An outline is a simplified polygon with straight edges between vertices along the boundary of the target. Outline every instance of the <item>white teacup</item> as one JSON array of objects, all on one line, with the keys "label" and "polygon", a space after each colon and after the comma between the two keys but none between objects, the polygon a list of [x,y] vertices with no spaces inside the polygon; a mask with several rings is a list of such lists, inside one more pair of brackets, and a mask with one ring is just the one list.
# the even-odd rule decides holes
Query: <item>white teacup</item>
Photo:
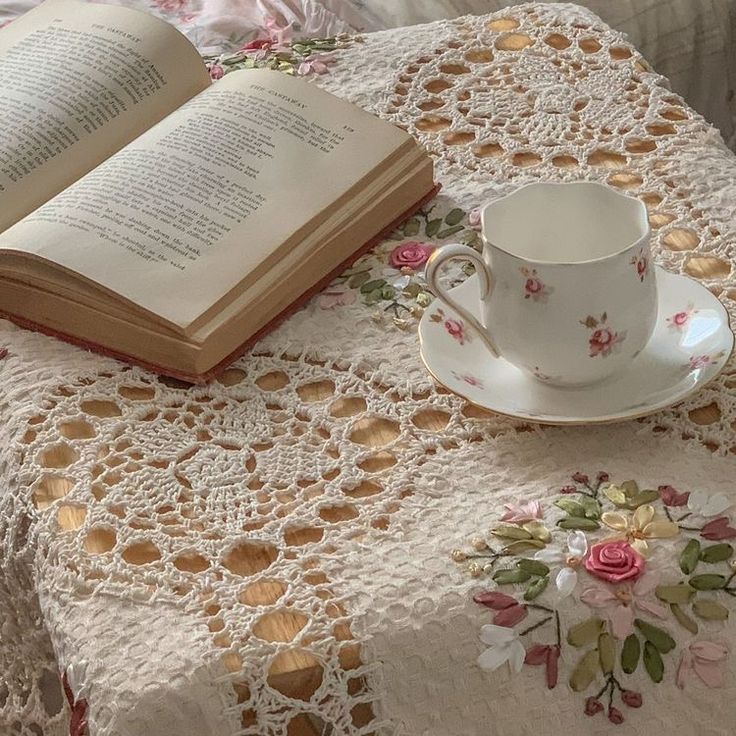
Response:
[{"label": "white teacup", "polygon": [[[530,184],[484,206],[481,213],[484,247],[482,255],[466,245],[452,244],[437,250],[427,264],[426,279],[437,295],[479,333],[496,357],[501,357],[545,382],[560,385],[581,385],[596,382],[622,369],[645,347],[652,333],[657,316],[656,280],[649,247],[650,233],[646,208],[639,200],[622,194],[607,186],[591,182]],[[475,265],[479,281],[483,324],[455,302],[438,280],[439,265],[453,258],[469,259]]]}]

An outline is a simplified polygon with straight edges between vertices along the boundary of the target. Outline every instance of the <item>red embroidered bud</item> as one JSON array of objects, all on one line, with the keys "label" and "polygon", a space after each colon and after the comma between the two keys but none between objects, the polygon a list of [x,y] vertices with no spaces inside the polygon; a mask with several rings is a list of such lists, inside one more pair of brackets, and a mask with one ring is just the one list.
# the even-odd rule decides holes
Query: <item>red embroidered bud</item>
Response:
[{"label": "red embroidered bud", "polygon": [[591,716],[595,715],[600,712],[604,710],[604,706],[596,697],[591,696],[586,699],[585,703],[585,707],[584,711],[586,715]]},{"label": "red embroidered bud", "polygon": [[589,477],[581,472],[577,472],[571,477],[575,482],[583,484],[587,484],[589,481]]},{"label": "red embroidered bud", "polygon": [[495,591],[486,591],[473,595],[474,602],[497,611],[509,608],[518,604],[517,600],[511,596]]},{"label": "red embroidered bud", "polygon": [[607,482],[609,481],[610,477],[608,473],[603,471],[599,471],[597,475],[597,480],[602,483]]},{"label": "red embroidered bud", "polygon": [[493,622],[495,625],[504,627],[511,628],[524,619],[528,613],[526,606],[518,605],[518,604],[497,612],[494,617]]},{"label": "red embroidered bud", "polygon": [[561,487],[560,493],[565,494],[573,494],[578,492],[576,488],[573,486],[569,485],[562,488]]},{"label": "red embroidered bud", "polygon": [[623,714],[615,707],[610,707],[608,711],[608,720],[617,725],[621,724],[624,720]]},{"label": "red embroidered bud", "polygon": [[642,706],[643,700],[641,693],[635,691],[627,690],[623,690],[621,696],[623,702],[630,707],[634,708],[638,708]]}]

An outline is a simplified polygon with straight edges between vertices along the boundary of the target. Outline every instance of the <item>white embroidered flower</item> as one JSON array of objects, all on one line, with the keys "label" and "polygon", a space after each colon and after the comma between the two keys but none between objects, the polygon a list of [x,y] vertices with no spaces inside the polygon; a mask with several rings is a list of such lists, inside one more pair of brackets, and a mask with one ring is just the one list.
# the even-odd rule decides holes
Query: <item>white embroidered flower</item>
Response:
[{"label": "white embroidered flower", "polygon": [[567,537],[567,551],[560,546],[554,545],[538,551],[535,555],[536,559],[548,565],[562,565],[555,579],[555,583],[562,597],[568,596],[574,591],[578,580],[577,569],[583,562],[588,550],[588,544],[585,535],[582,531],[573,531]]},{"label": "white embroidered flower", "polygon": [[687,505],[690,510],[704,517],[721,516],[734,502],[725,495],[720,493],[711,495],[701,491],[691,491]]},{"label": "white embroidered flower", "polygon": [[483,670],[494,671],[507,662],[514,673],[520,672],[522,668],[526,654],[525,648],[519,639],[518,633],[514,629],[490,624],[481,627],[480,640],[489,646],[478,658],[478,664]]}]

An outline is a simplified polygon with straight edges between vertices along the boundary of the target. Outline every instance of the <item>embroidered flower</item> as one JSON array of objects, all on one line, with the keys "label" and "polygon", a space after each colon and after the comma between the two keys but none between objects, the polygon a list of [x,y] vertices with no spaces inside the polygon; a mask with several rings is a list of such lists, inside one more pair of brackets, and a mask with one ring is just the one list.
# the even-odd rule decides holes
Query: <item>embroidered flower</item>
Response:
[{"label": "embroidered flower", "polygon": [[585,535],[582,531],[573,531],[567,537],[567,551],[560,546],[550,546],[535,553],[534,558],[549,565],[562,565],[555,579],[555,583],[562,597],[569,596],[574,590],[577,584],[578,578],[577,570],[583,563],[588,550],[588,544]]},{"label": "embroidered flower", "polygon": [[678,331],[682,331],[689,321],[693,314],[697,312],[693,303],[689,303],[684,311],[680,311],[669,317],[665,320],[668,324],[668,328]]},{"label": "embroidered flower", "polygon": [[87,733],[88,717],[88,704],[86,699],[82,698],[76,698],[71,686],[67,672],[62,673],[62,686],[71,711],[69,727],[69,732],[70,736],[85,736]]},{"label": "embroidered flower", "polygon": [[495,671],[507,661],[513,673],[519,673],[523,666],[526,653],[525,649],[519,638],[518,634],[515,630],[502,626],[488,624],[481,627],[480,640],[489,647],[478,658],[478,664],[483,670]]},{"label": "embroidered flower", "polygon": [[628,580],[635,580],[643,574],[645,561],[641,554],[626,541],[610,541],[594,544],[585,562],[586,569],[595,576],[612,583],[619,583]]},{"label": "embroidered flower", "polygon": [[329,72],[328,64],[332,63],[335,60],[332,54],[319,53],[311,55],[302,61],[297,68],[297,75],[304,76],[314,73],[320,75],[325,74]]},{"label": "embroidered flower", "polygon": [[483,388],[483,383],[481,380],[470,374],[461,374],[456,371],[452,371],[453,375],[456,379],[474,387]]},{"label": "embroidered flower", "polygon": [[416,269],[423,265],[429,259],[436,247],[430,244],[417,241],[407,241],[395,247],[392,251],[389,258],[391,265],[398,269],[405,267]]},{"label": "embroidered flower", "polygon": [[603,609],[610,621],[613,634],[617,639],[623,640],[634,631],[635,608],[659,618],[664,618],[667,614],[667,608],[656,602],[645,599],[654,591],[659,582],[658,576],[653,573],[641,577],[632,585],[627,583],[606,589],[595,587],[588,588],[583,591],[580,597],[582,601],[592,608]]},{"label": "embroidered flower", "polygon": [[677,672],[676,679],[677,687],[684,689],[689,674],[694,671],[704,684],[710,688],[718,688],[723,687],[726,673],[726,662],[728,655],[728,649],[723,645],[708,641],[695,641],[683,652]]},{"label": "embroidered flower", "polygon": [[662,485],[657,488],[663,503],[667,506],[674,507],[679,507],[687,505],[690,494],[689,492],[679,492],[670,485]]},{"label": "embroidered flower", "polygon": [[334,286],[327,289],[318,296],[318,303],[320,308],[325,310],[334,308],[340,306],[346,306],[356,302],[356,291],[340,286]]},{"label": "embroidered flower", "polygon": [[701,529],[701,536],[711,541],[717,541],[736,538],[736,529],[730,526],[728,517],[719,517],[705,524]]},{"label": "embroidered flower", "polygon": [[208,65],[208,69],[211,80],[216,80],[220,79],[224,76],[225,72],[223,66],[215,62]]},{"label": "embroidered flower", "polygon": [[630,263],[636,267],[636,271],[642,283],[648,271],[648,259],[642,250],[638,256],[632,257]]},{"label": "embroidered flower", "polygon": [[503,504],[506,510],[501,519],[501,521],[520,524],[542,518],[543,514],[543,510],[539,501],[528,501],[530,502],[519,504]]},{"label": "embroidered flower", "polygon": [[539,277],[537,273],[536,269],[529,269],[523,266],[520,270],[525,279],[524,286],[524,299],[530,299],[535,302],[539,302],[546,303],[550,294],[555,290],[545,285]]},{"label": "embroidered flower", "polygon": [[476,230],[480,230],[482,226],[481,221],[481,209],[482,208],[478,207],[471,210],[468,215],[468,221],[471,228]]},{"label": "embroidered flower", "polygon": [[733,505],[733,501],[723,494],[718,493],[710,495],[700,491],[694,491],[690,493],[687,503],[689,509],[694,512],[706,518],[721,515]]},{"label": "embroidered flower", "polygon": [[464,323],[460,320],[449,318],[444,321],[444,326],[449,335],[459,342],[460,345],[464,345],[466,341],[470,342],[470,339],[466,332]]},{"label": "embroidered flower", "polygon": [[648,539],[670,538],[678,535],[680,531],[677,524],[657,516],[654,507],[649,504],[644,504],[636,509],[632,515],[626,515],[620,512],[604,512],[601,517],[602,523],[618,533],[604,541],[622,540],[627,542],[641,555],[647,557],[649,553]]}]

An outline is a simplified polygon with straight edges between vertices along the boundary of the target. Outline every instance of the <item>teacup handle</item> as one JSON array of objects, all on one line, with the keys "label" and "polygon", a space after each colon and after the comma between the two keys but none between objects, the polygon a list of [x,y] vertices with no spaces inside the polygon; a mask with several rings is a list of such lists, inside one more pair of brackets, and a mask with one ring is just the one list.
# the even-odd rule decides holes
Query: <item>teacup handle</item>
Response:
[{"label": "teacup handle", "polygon": [[487,330],[479,320],[467,310],[458,304],[439,283],[438,275],[440,266],[447,261],[459,258],[469,260],[475,265],[480,289],[480,301],[484,300],[490,296],[494,281],[492,272],[479,253],[467,245],[457,244],[448,244],[434,251],[427,263],[425,271],[425,278],[437,297],[462,317],[477,333],[485,343],[492,354],[496,357],[500,357],[500,353]]}]

